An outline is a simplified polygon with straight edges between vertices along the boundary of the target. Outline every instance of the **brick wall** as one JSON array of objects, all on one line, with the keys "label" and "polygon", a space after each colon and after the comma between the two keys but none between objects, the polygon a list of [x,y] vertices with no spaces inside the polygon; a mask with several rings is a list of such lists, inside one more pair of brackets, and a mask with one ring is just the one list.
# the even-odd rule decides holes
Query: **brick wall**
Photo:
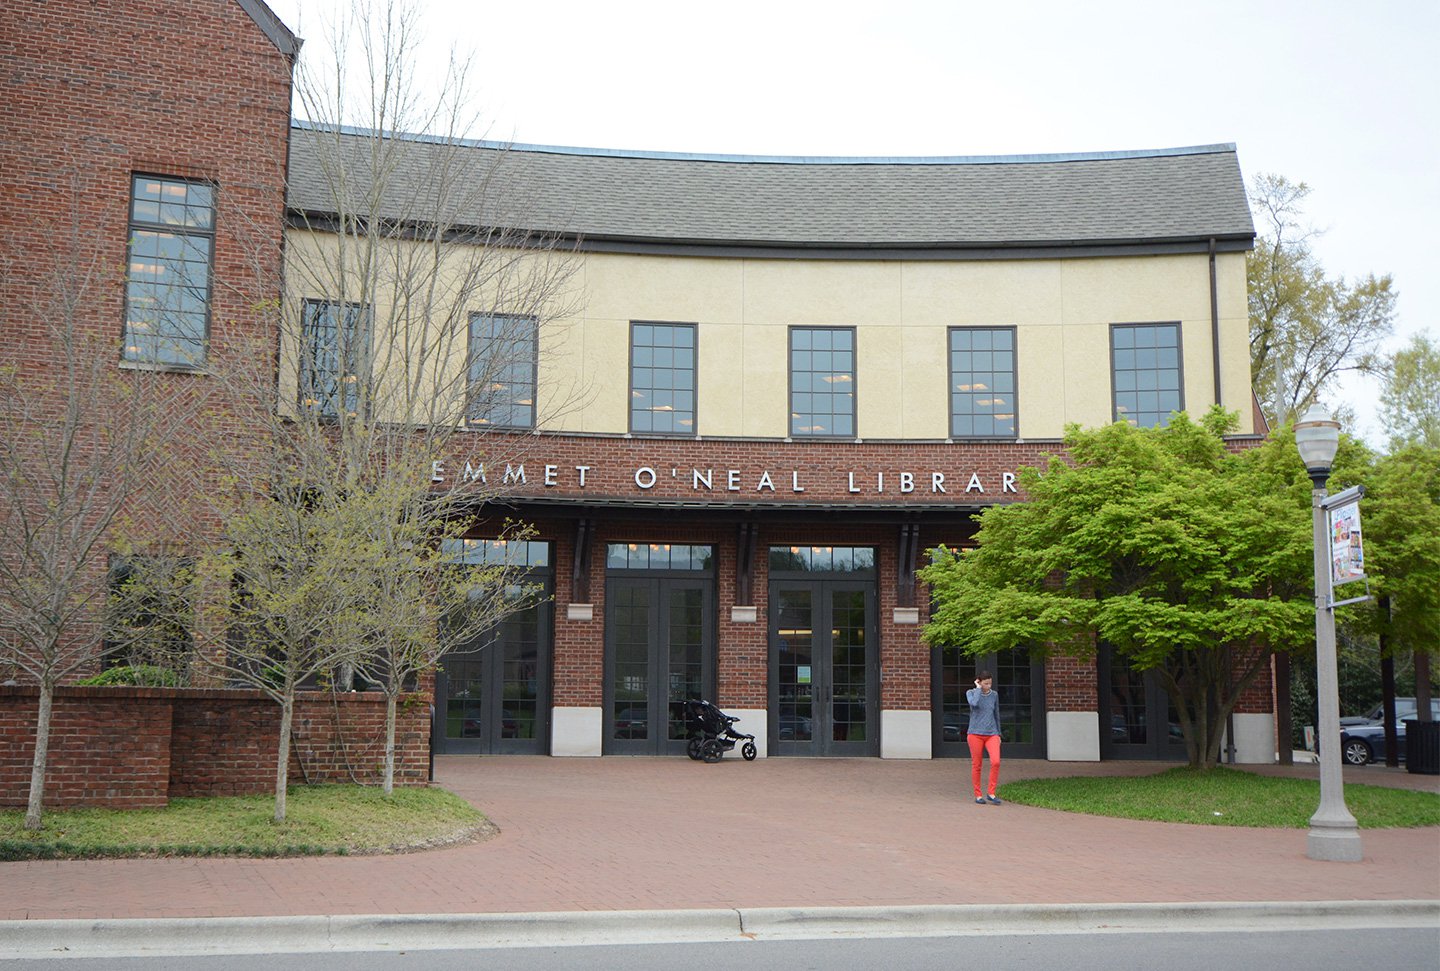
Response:
[{"label": "brick wall", "polygon": [[[58,348],[50,336],[48,302],[87,273],[95,274],[74,309],[77,334],[121,384],[120,351],[123,330],[131,179],[135,173],[209,180],[217,187],[207,373],[161,372],[150,383],[157,399],[173,400],[186,425],[164,446],[165,474],[151,477],[146,495],[135,497],[124,516],[147,544],[203,545],[217,535],[217,515],[202,498],[224,481],[225,463],[217,459],[217,441],[234,456],[266,446],[221,376],[274,357],[275,341],[262,306],[278,294],[290,114],[291,63],[235,0],[188,0],[170,3],[14,0],[0,19],[0,73],[6,80],[0,104],[0,261],[4,262],[5,299],[0,302],[0,367],[17,366],[35,415],[58,416],[67,404]],[[108,551],[103,543],[82,574],[91,590],[103,588]],[[99,641],[93,624],[82,617],[65,640],[86,650]]]},{"label": "brick wall", "polygon": [[1059,712],[1092,712],[1098,710],[1097,679],[1096,663],[1093,657],[1082,658],[1054,656],[1046,660],[1046,677],[1045,698],[1047,710]]},{"label": "brick wall", "polygon": [[1046,455],[1061,451],[1060,443],[831,442],[709,439],[651,439],[549,434],[518,439],[494,431],[477,436],[459,435],[452,444],[452,454],[437,471],[437,488],[465,488],[467,463],[474,474],[483,465],[487,487],[517,498],[667,501],[703,502],[720,510],[733,503],[777,503],[799,507],[816,503],[881,505],[901,509],[922,504],[976,508],[1023,498],[1016,481],[1008,491],[1005,477],[1022,466],[1043,467]]},{"label": "brick wall", "polygon": [[[47,807],[80,806],[138,807],[165,805],[171,796],[231,795],[273,792],[281,710],[257,691],[234,690],[61,687],[56,693],[49,753],[45,803]],[[380,693],[307,693],[296,699],[289,776],[291,784],[354,782],[375,785],[382,780],[385,706]],[[38,688],[0,686],[0,805],[24,806],[29,788]],[[428,775],[429,697],[417,694],[404,697],[397,715],[395,784],[424,785]]]}]

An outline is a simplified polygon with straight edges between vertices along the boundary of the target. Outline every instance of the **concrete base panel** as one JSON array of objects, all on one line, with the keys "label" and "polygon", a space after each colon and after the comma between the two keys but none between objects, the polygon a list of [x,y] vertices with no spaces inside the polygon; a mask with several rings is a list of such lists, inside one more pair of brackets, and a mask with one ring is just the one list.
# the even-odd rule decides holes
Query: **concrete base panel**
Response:
[{"label": "concrete base panel", "polygon": [[1051,761],[1100,761],[1099,719],[1098,712],[1046,712],[1047,759]]},{"label": "concrete base panel", "polygon": [[[754,734],[758,759],[767,757],[768,709],[736,709],[722,709],[726,714],[741,719],[733,725],[735,731],[742,734]],[[739,759],[743,758],[741,750],[743,743],[737,743],[734,749],[726,753],[725,757]]]},{"label": "concrete base panel", "polygon": [[554,707],[552,711],[552,730],[551,755],[559,757],[599,757],[602,752],[602,709],[598,707]]},{"label": "concrete base panel", "polygon": [[931,759],[932,753],[931,713],[927,710],[923,711],[905,710],[883,710],[881,714],[881,757],[888,759]]},{"label": "concrete base panel", "polygon": [[1361,840],[1358,830],[1355,826],[1335,828],[1312,825],[1307,835],[1307,857],[1313,860],[1331,862],[1361,862],[1363,858]]},{"label": "concrete base panel", "polygon": [[1233,715],[1236,753],[1236,762],[1244,764],[1273,764],[1276,760],[1275,720],[1273,714],[1251,713]]}]

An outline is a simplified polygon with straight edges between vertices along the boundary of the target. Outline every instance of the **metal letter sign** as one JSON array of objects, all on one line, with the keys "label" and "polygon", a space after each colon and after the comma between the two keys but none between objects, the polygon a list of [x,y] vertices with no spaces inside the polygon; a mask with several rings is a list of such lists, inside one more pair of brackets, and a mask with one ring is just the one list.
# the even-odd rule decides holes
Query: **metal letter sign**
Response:
[{"label": "metal letter sign", "polygon": [[1332,585],[1336,586],[1358,580],[1365,580],[1362,534],[1359,505],[1356,500],[1328,510]]}]

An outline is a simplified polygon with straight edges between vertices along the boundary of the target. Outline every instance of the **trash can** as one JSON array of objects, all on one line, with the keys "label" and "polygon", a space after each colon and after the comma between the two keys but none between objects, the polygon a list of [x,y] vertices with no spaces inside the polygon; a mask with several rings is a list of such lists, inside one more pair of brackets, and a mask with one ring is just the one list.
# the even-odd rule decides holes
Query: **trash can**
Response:
[{"label": "trash can", "polygon": [[1406,749],[1407,769],[1410,773],[1433,775],[1440,775],[1440,721],[1421,721],[1414,719],[1408,719],[1404,721]]}]

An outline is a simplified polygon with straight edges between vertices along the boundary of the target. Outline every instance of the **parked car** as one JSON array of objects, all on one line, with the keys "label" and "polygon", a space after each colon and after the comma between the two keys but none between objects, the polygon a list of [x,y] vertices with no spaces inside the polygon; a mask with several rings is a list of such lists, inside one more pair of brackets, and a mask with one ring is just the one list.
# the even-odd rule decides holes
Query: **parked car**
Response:
[{"label": "parked car", "polygon": [[[1360,766],[1384,757],[1385,747],[1384,725],[1380,721],[1359,725],[1342,726],[1341,737],[1341,754],[1346,764]],[[1396,729],[1397,747],[1397,754],[1400,761],[1405,761],[1405,746],[1406,730],[1404,720],[1397,719]]]}]

